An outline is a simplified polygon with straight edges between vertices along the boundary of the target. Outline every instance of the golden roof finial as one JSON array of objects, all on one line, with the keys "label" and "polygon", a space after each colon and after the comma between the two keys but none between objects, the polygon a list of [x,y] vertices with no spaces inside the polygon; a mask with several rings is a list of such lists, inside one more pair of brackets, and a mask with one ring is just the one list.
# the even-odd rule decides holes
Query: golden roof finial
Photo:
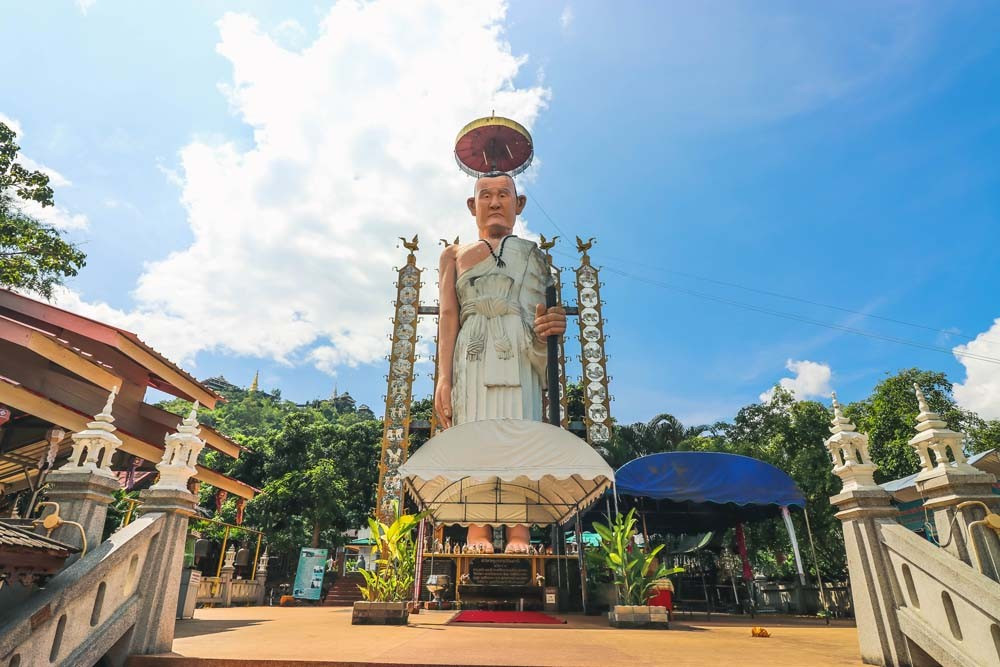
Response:
[{"label": "golden roof finial", "polygon": [[259,369],[257,372],[256,370],[249,391],[251,392],[255,392],[259,391]]}]

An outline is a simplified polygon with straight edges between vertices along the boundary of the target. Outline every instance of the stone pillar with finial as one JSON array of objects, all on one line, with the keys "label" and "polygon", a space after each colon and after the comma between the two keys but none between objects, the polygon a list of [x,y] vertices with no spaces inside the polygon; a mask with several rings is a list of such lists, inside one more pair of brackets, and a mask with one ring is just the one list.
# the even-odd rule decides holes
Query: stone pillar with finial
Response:
[{"label": "stone pillar with finial", "polygon": [[195,402],[189,414],[178,427],[176,433],[168,434],[165,439],[165,449],[161,460],[156,466],[159,473],[159,480],[141,495],[143,503],[141,509],[143,516],[162,515],[159,520],[160,529],[155,548],[150,550],[143,566],[142,581],[150,583],[143,595],[131,642],[129,653],[139,655],[170,652],[172,645],[189,518],[194,515],[197,499],[188,489],[188,480],[195,474],[198,455],[205,444],[200,438],[197,417],[198,403]]},{"label": "stone pillar with finial", "polygon": [[[115,434],[114,418],[112,413],[117,391],[117,387],[111,391],[103,408],[88,425],[86,429],[72,435],[73,445],[70,459],[58,469],[51,472],[46,478],[49,488],[47,495],[49,502],[57,504],[60,518],[66,521],[80,524],[86,537],[87,549],[92,550],[102,541],[108,505],[114,500],[114,492],[121,486],[116,475],[110,468],[112,459],[122,442]],[[79,547],[83,546],[81,531],[75,525],[63,525],[53,531],[51,536],[59,541]],[[54,513],[57,508],[53,505],[46,505],[46,515]]]},{"label": "stone pillar with finial", "polygon": [[868,457],[868,436],[857,431],[855,426],[844,414],[835,394],[833,394],[834,415],[830,428],[831,436],[824,441],[833,461],[833,473],[843,481],[842,492],[829,499],[839,510],[836,515],[842,522],[853,604],[862,659],[865,663],[884,665],[910,665],[911,648],[901,630],[895,609],[892,568],[881,546],[880,524],[894,524],[897,513],[887,492],[875,484],[873,475],[877,467]]},{"label": "stone pillar with finial", "polygon": [[257,583],[256,598],[255,604],[259,606],[263,605],[266,591],[265,591],[267,575],[268,562],[269,558],[266,546],[263,553],[259,558],[255,578]]},{"label": "stone pillar with finial", "polygon": [[233,590],[233,578],[235,570],[236,549],[231,543],[224,555],[224,561],[220,572],[221,586],[221,592],[223,600],[222,607],[230,607],[232,602]]},{"label": "stone pillar with finial", "polygon": [[977,569],[990,578],[1000,581],[997,564],[1000,560],[1000,541],[991,529],[974,530],[970,543],[969,524],[983,519],[985,515],[984,505],[997,511],[1000,498],[992,493],[992,486],[996,481],[995,475],[977,469],[968,463],[963,450],[965,434],[951,430],[938,413],[932,411],[920,387],[913,384],[919,408],[915,435],[907,443],[916,450],[920,461],[921,469],[916,478],[916,487],[924,501],[924,509],[933,515],[937,542],[952,555]]}]

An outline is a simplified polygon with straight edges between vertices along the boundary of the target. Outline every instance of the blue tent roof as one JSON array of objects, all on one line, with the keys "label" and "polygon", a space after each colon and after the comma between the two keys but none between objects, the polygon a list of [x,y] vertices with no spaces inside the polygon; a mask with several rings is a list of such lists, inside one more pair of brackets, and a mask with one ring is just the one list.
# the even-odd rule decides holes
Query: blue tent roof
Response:
[{"label": "blue tent roof", "polygon": [[805,506],[804,496],[790,476],[770,464],[745,456],[716,452],[667,452],[644,456],[626,463],[615,473],[618,494],[678,502],[707,503],[745,505]]}]

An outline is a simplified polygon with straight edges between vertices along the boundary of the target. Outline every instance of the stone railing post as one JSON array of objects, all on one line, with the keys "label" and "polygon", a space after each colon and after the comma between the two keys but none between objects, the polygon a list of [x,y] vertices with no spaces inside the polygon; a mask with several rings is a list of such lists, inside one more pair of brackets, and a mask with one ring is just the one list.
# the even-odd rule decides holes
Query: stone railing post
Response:
[{"label": "stone railing post", "polygon": [[[49,485],[48,500],[58,505],[59,516],[64,521],[78,523],[83,529],[88,549],[93,549],[102,541],[108,506],[114,499],[113,493],[121,487],[117,477],[110,467],[112,458],[123,442],[114,434],[112,411],[117,389],[110,393],[107,403],[85,430],[71,435],[74,443],[70,460],[45,478]],[[74,525],[62,525],[54,530],[51,537],[65,543],[83,548],[82,532]],[[43,518],[55,512],[56,507],[49,505]]]},{"label": "stone railing post", "polygon": [[221,595],[223,599],[222,604],[223,607],[230,607],[232,603],[233,591],[233,576],[235,571],[235,567],[234,563],[236,554],[234,546],[230,545],[224,556],[224,563],[220,573],[221,583]]},{"label": "stone railing post", "polygon": [[129,650],[130,654],[140,655],[171,652],[189,519],[193,515],[197,500],[187,489],[187,479],[196,472],[194,466],[204,443],[200,438],[196,418],[198,404],[196,402],[189,415],[178,428],[176,433],[166,435],[164,456],[156,468],[160,474],[159,481],[143,494],[142,514],[163,513],[163,523],[154,548],[147,554],[142,579],[146,583]]},{"label": "stone railing post", "polygon": [[843,491],[829,500],[838,510],[837,517],[842,521],[852,596],[862,660],[866,663],[878,665],[907,665],[924,663],[910,661],[911,649],[918,654],[923,653],[907,641],[901,630],[896,612],[895,582],[892,567],[881,543],[880,525],[895,523],[896,509],[892,506],[890,495],[874,483],[873,474],[876,467],[868,457],[868,436],[856,431],[856,427],[844,415],[834,393],[833,398],[834,416],[830,430],[832,434],[824,443],[831,455],[834,465],[833,471],[843,482]]},{"label": "stone railing post", "polygon": [[259,606],[263,605],[266,593],[265,589],[267,577],[267,569],[268,557],[266,547],[264,553],[261,555],[255,575],[255,579],[257,584],[255,604]]},{"label": "stone railing post", "polygon": [[[962,448],[965,434],[951,430],[938,414],[931,411],[920,388],[914,384],[920,410],[917,419],[916,434],[908,443],[917,450],[922,468],[916,479],[916,486],[924,500],[924,509],[932,513],[938,543],[950,554],[975,568],[991,579],[1000,581],[997,564],[1000,560],[1000,541],[994,531],[984,527],[974,531],[970,543],[969,524],[985,517],[984,504],[996,511],[1000,504],[1000,498],[992,493],[992,486],[996,481],[995,477],[968,464]],[[960,508],[958,506],[971,501],[970,505]]]}]

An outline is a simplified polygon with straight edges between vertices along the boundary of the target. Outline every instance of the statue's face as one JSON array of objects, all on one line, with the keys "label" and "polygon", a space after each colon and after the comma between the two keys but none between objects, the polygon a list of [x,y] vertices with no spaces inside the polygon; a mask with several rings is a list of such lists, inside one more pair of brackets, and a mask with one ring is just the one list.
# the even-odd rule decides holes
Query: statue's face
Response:
[{"label": "statue's face", "polygon": [[474,191],[474,196],[468,199],[467,204],[471,214],[475,216],[480,235],[497,237],[510,234],[513,229],[516,216],[522,212],[526,202],[526,197],[517,195],[513,180],[508,174],[491,177],[482,177],[477,179]]}]

